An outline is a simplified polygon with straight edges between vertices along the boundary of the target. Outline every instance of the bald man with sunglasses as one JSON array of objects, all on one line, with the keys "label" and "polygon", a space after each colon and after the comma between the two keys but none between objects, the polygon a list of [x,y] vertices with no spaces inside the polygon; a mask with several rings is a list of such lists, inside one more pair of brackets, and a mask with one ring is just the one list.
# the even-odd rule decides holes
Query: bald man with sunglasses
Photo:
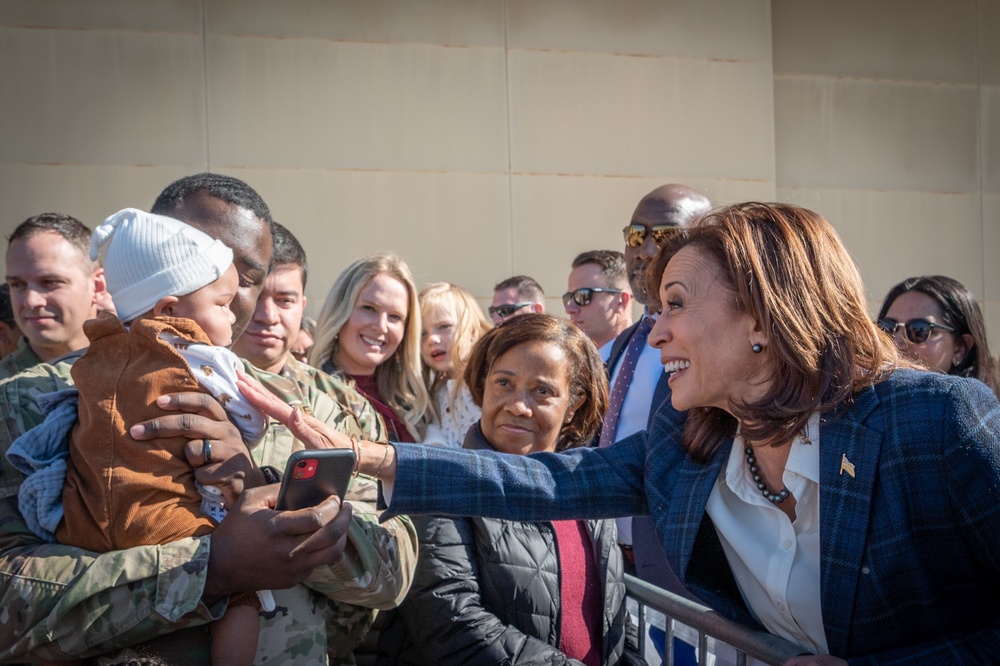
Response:
[{"label": "bald man with sunglasses", "polygon": [[[689,187],[678,184],[668,184],[655,189],[640,200],[628,224],[624,229],[626,271],[634,299],[646,308],[643,317],[615,339],[607,364],[611,385],[610,405],[602,424],[599,446],[608,446],[639,431],[648,430],[650,418],[664,401],[669,400],[670,392],[658,351],[645,342],[656,315],[649,311],[650,302],[645,285],[646,269],[663,244],[697,217],[711,208],[711,203],[707,197]],[[642,578],[667,589],[674,588],[676,579],[666,566],[666,562],[648,517],[635,519],[627,518],[616,519],[627,570],[631,568]]]}]

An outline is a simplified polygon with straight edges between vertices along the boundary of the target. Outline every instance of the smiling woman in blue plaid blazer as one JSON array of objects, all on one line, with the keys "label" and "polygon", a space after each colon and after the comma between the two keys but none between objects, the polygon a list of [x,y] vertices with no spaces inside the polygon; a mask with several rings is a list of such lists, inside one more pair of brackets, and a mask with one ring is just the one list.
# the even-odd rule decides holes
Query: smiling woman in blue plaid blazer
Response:
[{"label": "smiling woman in blue plaid blazer", "polygon": [[[790,205],[747,203],[717,210],[665,245],[650,271],[652,293],[658,292],[663,311],[649,338],[671,376],[672,402],[657,413],[650,434],[640,433],[609,448],[527,456],[497,456],[419,447],[362,447],[362,469],[381,474],[392,513],[445,513],[536,520],[651,514],[673,570],[692,593],[724,615],[791,639],[813,655],[793,658],[789,664],[997,663],[1000,658],[1000,404],[981,381],[912,370],[867,316],[861,276],[830,225],[816,213]],[[351,445],[280,404],[260,407],[291,424],[298,436],[316,446]]]}]

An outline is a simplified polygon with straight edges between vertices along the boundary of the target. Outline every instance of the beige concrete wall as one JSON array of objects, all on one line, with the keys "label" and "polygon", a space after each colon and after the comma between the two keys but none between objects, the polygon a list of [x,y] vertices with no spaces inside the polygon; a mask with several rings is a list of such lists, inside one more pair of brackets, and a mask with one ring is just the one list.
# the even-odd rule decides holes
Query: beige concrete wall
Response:
[{"label": "beige concrete wall", "polygon": [[1000,255],[1000,86],[1000,3],[996,0],[837,0],[773,0],[777,197],[813,208],[833,222],[861,266],[875,312],[889,289],[907,276],[945,273],[963,282],[984,304],[994,355],[1000,345]]},{"label": "beige concrete wall", "polygon": [[305,244],[311,260],[310,311],[317,312],[327,288],[347,262],[364,253],[392,248],[408,258],[420,283],[450,279],[488,300],[493,283],[518,272],[539,278],[557,312],[570,261],[579,250],[622,247],[620,232],[640,196],[671,180],[696,186],[718,203],[781,197],[811,206],[834,221],[865,271],[875,299],[905,274],[936,271],[953,274],[986,298],[993,330],[1000,331],[1000,272],[989,260],[1000,247],[1000,54],[994,38],[1000,25],[1000,0],[919,1],[683,0],[151,0],[5,0],[0,5],[0,230],[6,233],[30,214],[54,209],[74,214],[92,226],[122,206],[147,207],[171,179],[207,168],[249,181]]}]

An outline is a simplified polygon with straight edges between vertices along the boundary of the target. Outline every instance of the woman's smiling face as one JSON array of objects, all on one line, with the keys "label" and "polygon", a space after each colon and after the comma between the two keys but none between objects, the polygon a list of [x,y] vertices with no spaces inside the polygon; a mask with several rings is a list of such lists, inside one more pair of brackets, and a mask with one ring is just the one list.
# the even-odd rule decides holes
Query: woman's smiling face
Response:
[{"label": "woman's smiling face", "polygon": [[343,326],[338,335],[339,351],[333,355],[334,364],[349,375],[372,375],[377,366],[391,358],[398,348],[404,337],[409,306],[409,297],[406,287],[397,279],[386,273],[380,273],[375,276],[360,292],[349,319]]},{"label": "woman's smiling face", "polygon": [[[694,246],[681,248],[670,260],[661,279],[659,295],[663,309],[650,334],[649,344],[660,350],[661,360],[670,376],[673,407],[682,411],[697,407],[716,407],[729,411],[731,401],[743,402],[755,400],[766,388],[759,379],[765,366],[766,342],[757,330],[754,318],[736,309],[736,295],[727,285],[722,271],[712,256]],[[765,347],[765,353],[753,353],[752,347],[757,341]]]},{"label": "woman's smiling face", "polygon": [[556,343],[543,341],[530,341],[515,346],[502,355],[490,369],[484,385],[481,425],[484,436],[497,450],[508,453],[525,454],[542,451],[555,451],[563,426],[570,420],[583,398],[571,405],[570,398],[569,374],[565,352]]}]

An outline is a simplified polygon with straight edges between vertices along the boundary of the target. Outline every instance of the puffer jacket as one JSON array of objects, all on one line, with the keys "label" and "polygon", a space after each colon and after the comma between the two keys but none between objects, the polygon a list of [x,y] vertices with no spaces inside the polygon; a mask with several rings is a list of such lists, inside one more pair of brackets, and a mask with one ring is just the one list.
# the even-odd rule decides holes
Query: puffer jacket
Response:
[{"label": "puffer jacket", "polygon": [[[560,570],[553,524],[548,522],[532,523],[480,518],[437,517],[414,517],[420,544],[419,560],[411,590],[403,605],[393,613],[380,639],[380,664],[431,664],[439,666],[454,664],[576,664],[557,648],[560,638],[560,578],[577,572]],[[604,589],[602,664],[619,664],[624,650],[627,617],[622,557],[613,520],[587,521]],[[477,424],[469,431],[464,448],[490,448]]]}]

